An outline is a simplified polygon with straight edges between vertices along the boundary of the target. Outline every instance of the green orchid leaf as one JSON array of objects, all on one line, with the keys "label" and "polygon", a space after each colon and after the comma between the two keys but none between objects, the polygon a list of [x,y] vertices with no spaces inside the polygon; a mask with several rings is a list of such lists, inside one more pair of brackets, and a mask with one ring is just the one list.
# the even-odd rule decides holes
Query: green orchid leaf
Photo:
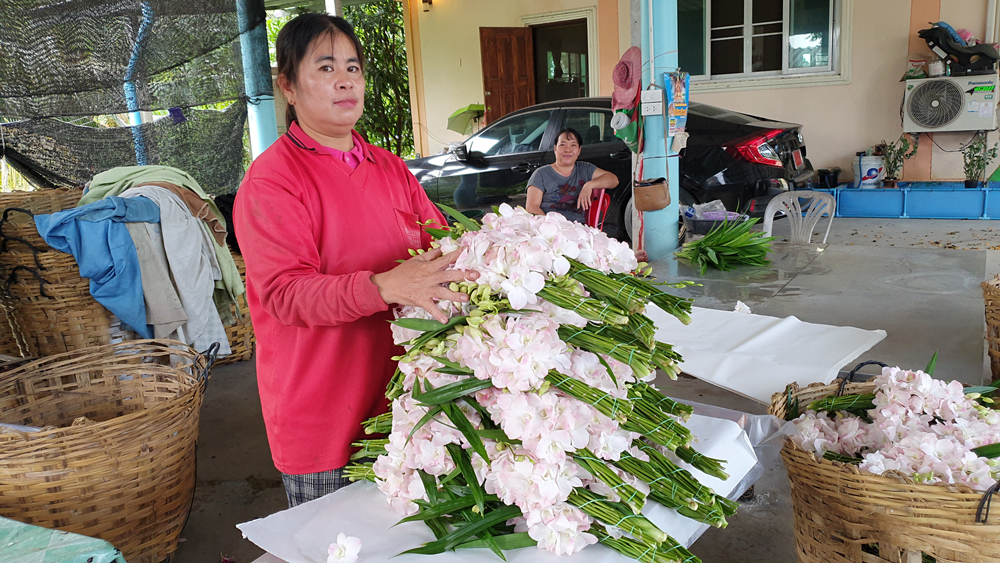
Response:
[{"label": "green orchid leaf", "polygon": [[[466,508],[476,505],[476,500],[470,496],[466,496],[447,501],[432,503],[422,503],[432,505],[418,513],[401,519],[397,524],[415,521],[422,521],[434,518],[445,516]],[[500,499],[494,495],[487,495],[483,498],[485,502],[500,502]]]},{"label": "green orchid leaf", "polygon": [[467,524],[459,526],[448,535],[415,549],[408,550],[402,553],[426,554],[430,555],[442,553],[459,545],[482,530],[487,530],[495,525],[521,516],[521,510],[515,506],[504,506],[491,511],[480,520]]},{"label": "green orchid leaf", "polygon": [[438,405],[450,402],[461,396],[468,395],[475,392],[493,386],[492,380],[481,380],[471,377],[460,381],[445,385],[439,388],[423,393],[418,396],[414,391],[413,398],[422,404],[427,406]]},{"label": "green orchid leaf", "polygon": [[473,498],[480,514],[483,514],[485,510],[485,502],[486,494],[476,475],[468,452],[459,445],[455,444],[447,444],[446,448],[451,456],[456,465],[461,471],[470,489]]},{"label": "green orchid leaf", "polygon": [[481,456],[483,460],[489,463],[489,457],[484,445],[478,435],[476,430],[461,409],[454,403],[445,403],[439,406],[446,415],[463,435],[470,444],[473,450]]},{"label": "green orchid leaf", "polygon": [[933,376],[935,370],[938,357],[938,351],[935,351],[927,365],[924,371],[929,375]]},{"label": "green orchid leaf", "polygon": [[476,232],[482,227],[477,223],[460,212],[446,205],[439,203],[435,204],[446,214],[464,227],[468,232]]},{"label": "green orchid leaf", "polygon": [[[531,538],[526,532],[508,534],[496,536],[492,537],[496,543],[504,550],[518,549],[520,548],[537,546],[537,542]],[[456,546],[456,549],[474,548],[481,548],[488,547],[480,540],[471,540]]]}]

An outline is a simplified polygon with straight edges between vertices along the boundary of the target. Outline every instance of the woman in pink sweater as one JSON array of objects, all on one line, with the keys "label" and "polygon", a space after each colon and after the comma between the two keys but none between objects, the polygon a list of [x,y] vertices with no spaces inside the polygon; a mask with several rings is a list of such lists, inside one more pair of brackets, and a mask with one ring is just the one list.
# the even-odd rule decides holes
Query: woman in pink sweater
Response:
[{"label": "woman in pink sweater", "polygon": [[384,390],[396,367],[391,357],[402,351],[393,345],[389,323],[393,304],[421,306],[443,322],[446,316],[433,304],[435,299],[466,300],[468,296],[447,290],[448,283],[473,278],[475,274],[447,269],[458,256],[442,257],[437,250],[409,259],[408,248],[424,248],[431,242],[418,223],[431,220],[443,226],[444,219],[398,156],[364,142],[353,128],[364,110],[364,53],[351,25],[340,17],[307,13],[287,23],[277,38],[278,84],[288,101],[288,132],[259,156],[248,170],[234,202],[234,225],[247,267],[247,296],[257,339],[256,362],[262,409],[273,459],[282,476],[291,506],[323,496],[347,484],[340,471],[349,461],[350,443],[364,437],[360,422],[388,410]]}]

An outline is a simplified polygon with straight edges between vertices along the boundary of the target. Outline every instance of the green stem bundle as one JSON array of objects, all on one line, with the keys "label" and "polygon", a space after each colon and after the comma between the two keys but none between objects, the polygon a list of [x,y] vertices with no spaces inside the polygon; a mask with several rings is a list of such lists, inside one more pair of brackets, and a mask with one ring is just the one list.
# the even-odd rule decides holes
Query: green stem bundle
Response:
[{"label": "green stem bundle", "polygon": [[751,227],[758,221],[756,219],[746,221],[732,222],[726,221],[713,229],[703,238],[686,243],[681,249],[673,254],[678,257],[689,261],[700,268],[702,276],[710,265],[720,270],[729,270],[740,264],[758,266],[765,266],[768,262],[766,255],[770,250],[773,237],[767,237],[761,232],[752,232]]},{"label": "green stem bundle", "polygon": [[628,323],[628,313],[615,305],[609,304],[599,300],[581,296],[575,294],[565,288],[550,284],[546,284],[536,295],[560,307],[575,312],[586,319],[594,322],[624,325]]},{"label": "green stem bundle", "polygon": [[646,495],[624,482],[621,477],[610,468],[604,460],[597,458],[589,449],[582,449],[573,454],[573,460],[593,476],[601,481],[614,491],[621,498],[621,502],[629,506],[635,514],[639,514],[645,502]]},{"label": "green stem bundle", "polygon": [[619,399],[604,391],[599,390],[585,384],[574,378],[552,370],[546,377],[545,380],[568,395],[595,407],[598,411],[610,418],[620,421],[624,421],[631,415],[634,403],[631,401]]},{"label": "green stem bundle", "polygon": [[580,262],[570,259],[570,266],[569,276],[584,284],[588,291],[616,305],[629,313],[642,313],[651,294],[645,288],[615,279],[600,271],[586,266]]},{"label": "green stem bundle", "polygon": [[640,541],[658,544],[670,537],[644,516],[633,512],[630,507],[622,503],[612,502],[603,497],[583,488],[578,487],[573,490],[566,501],[602,523],[619,528]]},{"label": "green stem bundle", "polygon": [[637,378],[644,379],[652,374],[652,356],[644,347],[618,342],[607,336],[600,334],[600,327],[595,327],[591,325],[581,328],[568,325],[563,325],[557,330],[561,339],[568,343],[597,354],[607,355],[631,367]]}]

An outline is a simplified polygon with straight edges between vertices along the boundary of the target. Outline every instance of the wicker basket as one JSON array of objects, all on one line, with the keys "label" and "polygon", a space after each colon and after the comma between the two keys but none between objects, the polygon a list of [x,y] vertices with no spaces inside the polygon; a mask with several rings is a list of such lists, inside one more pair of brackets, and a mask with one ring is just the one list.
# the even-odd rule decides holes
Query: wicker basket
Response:
[{"label": "wicker basket", "polygon": [[21,356],[44,356],[137,339],[138,335],[122,324],[120,320],[91,296],[89,280],[80,276],[78,265],[72,255],[50,249],[33,253],[20,243],[13,243],[9,249],[0,253],[0,263],[7,271],[5,288],[13,303],[13,313],[7,316],[19,328],[25,350],[21,350]]},{"label": "wicker basket", "polygon": [[[921,563],[923,554],[935,557],[938,563],[1000,563],[1000,519],[995,515],[988,524],[976,523],[977,510],[984,495],[964,486],[932,485],[916,484],[902,474],[880,476],[862,472],[852,465],[816,458],[813,454],[802,450],[786,439],[782,454],[791,485],[797,555],[799,563]],[[789,393],[803,407],[810,402],[836,393],[837,385],[814,384],[801,389],[793,385]],[[788,409],[786,393],[773,396],[770,413],[784,419]],[[870,393],[874,388],[872,383],[850,383],[844,393]]]},{"label": "wicker basket", "polygon": [[[252,359],[255,349],[255,335],[245,294],[238,296],[237,302],[239,309],[238,317],[236,307],[231,306],[232,313],[236,319],[236,324],[225,328],[231,349],[231,354],[220,358],[215,364],[223,365]],[[246,272],[245,263],[241,255],[233,251],[230,247],[234,261],[241,276],[244,286],[246,285]]]},{"label": "wicker basket", "polygon": [[1000,288],[992,285],[984,281],[981,285],[983,290],[983,295],[985,303],[986,337],[992,377],[993,382],[1000,379]]},{"label": "wicker basket", "polygon": [[[32,216],[17,210],[25,210],[31,213],[52,213],[75,206],[83,194],[81,189],[53,189],[52,190],[20,191],[0,193],[0,250],[5,250],[8,246],[25,248],[29,245],[39,248],[48,248],[37,232]],[[26,356],[31,354],[20,330],[15,301],[8,292],[0,291],[0,305],[5,315],[0,321],[0,354],[14,356]],[[3,278],[7,278],[7,273],[14,266],[0,262],[0,266],[5,270]]]},{"label": "wicker basket", "polygon": [[36,230],[34,221],[31,215],[13,210],[18,209],[29,211],[33,214],[49,214],[75,207],[83,195],[83,190],[62,188],[31,191],[19,191],[0,193],[0,209],[2,213],[0,217],[0,238],[7,240],[21,240],[39,248],[48,248]]},{"label": "wicker basket", "polygon": [[0,433],[0,516],[28,523],[104,539],[119,549],[130,563],[160,563],[174,552],[191,504],[195,483],[195,452],[199,415],[209,361],[182,344],[169,341],[144,340],[71,352],[35,360],[0,375],[0,421],[43,428],[32,432],[7,431]]},{"label": "wicker basket", "polygon": [[[55,189],[30,192],[15,192],[0,195],[3,214],[0,219],[0,267],[3,271],[3,290],[0,294],[0,300],[16,346],[0,346],[7,354],[28,357],[46,356],[91,347],[137,339],[138,335],[122,325],[121,321],[92,298],[88,280],[80,276],[78,266],[72,255],[54,250],[38,235],[33,216],[18,210],[25,210],[35,214],[52,213],[74,207],[83,194],[80,189]],[[5,330],[0,326],[0,342],[4,342]]]}]

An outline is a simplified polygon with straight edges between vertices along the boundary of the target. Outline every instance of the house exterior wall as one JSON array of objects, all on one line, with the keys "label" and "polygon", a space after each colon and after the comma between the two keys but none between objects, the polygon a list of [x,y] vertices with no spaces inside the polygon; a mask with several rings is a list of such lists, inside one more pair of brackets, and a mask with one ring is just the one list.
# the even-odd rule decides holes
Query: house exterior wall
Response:
[{"label": "house exterior wall", "polygon": [[619,28],[621,23],[622,5],[628,6],[628,0],[506,0],[500,3],[493,0],[435,0],[430,10],[418,12],[419,39],[422,54],[423,90],[426,112],[423,117],[429,139],[430,154],[437,153],[449,143],[462,141],[465,137],[447,129],[447,117],[457,109],[473,103],[484,103],[484,97],[479,32],[479,27],[522,27],[521,17],[584,8],[596,8],[599,76],[593,77],[598,85],[600,95],[610,95],[612,91],[611,72],[620,54]]},{"label": "house exterior wall", "polygon": [[854,3],[853,11],[850,66],[851,83],[842,85],[754,90],[704,94],[692,92],[691,100],[764,117],[801,124],[810,160],[815,168],[842,167],[841,179],[850,178],[854,154],[881,141],[898,138],[902,131],[899,114],[900,102],[904,93],[904,84],[899,81],[905,69],[909,31],[910,0],[881,0],[874,2],[861,0]]},{"label": "house exterior wall", "polygon": [[[899,111],[904,93],[904,83],[900,82],[911,48],[919,54],[928,51],[922,40],[911,41],[911,33],[929,26],[928,21],[945,20],[956,28],[968,28],[977,38],[985,37],[987,0],[854,0],[853,7],[850,71],[850,83],[844,85],[738,91],[719,93],[692,93],[692,100],[729,109],[802,124],[809,157],[815,168],[841,167],[841,180],[852,179],[851,167],[855,154],[884,140],[893,141],[903,134]],[[922,153],[904,168],[904,180],[955,180],[964,178],[961,153],[953,152],[970,139],[972,133],[934,133],[932,144],[930,135],[921,135]],[[988,138],[991,144],[997,135],[993,132]],[[995,163],[986,172],[992,173]]]}]

